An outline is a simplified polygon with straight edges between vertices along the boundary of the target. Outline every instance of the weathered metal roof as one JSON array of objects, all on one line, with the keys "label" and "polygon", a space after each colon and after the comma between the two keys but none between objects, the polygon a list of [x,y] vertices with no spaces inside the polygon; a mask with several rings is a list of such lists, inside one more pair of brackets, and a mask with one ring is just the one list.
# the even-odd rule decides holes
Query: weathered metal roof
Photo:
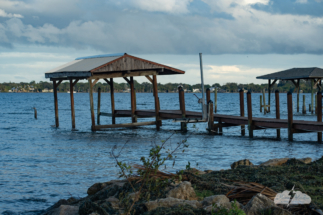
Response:
[{"label": "weathered metal roof", "polygon": [[282,71],[269,74],[261,76],[258,76],[257,79],[275,79],[282,80],[301,79],[306,79],[319,78],[323,78],[323,69],[315,67],[311,68],[294,68]]},{"label": "weathered metal roof", "polygon": [[85,57],[77,58],[73,61],[58,67],[49,71],[45,73],[45,78],[59,78],[80,77],[78,78],[84,77],[84,78],[92,76],[93,74],[104,73],[108,73],[120,71],[131,71],[159,69],[166,70],[160,75],[177,74],[183,74],[186,72],[171,67],[153,62],[132,56],[125,53],[119,53],[117,54],[112,54],[91,56]]}]

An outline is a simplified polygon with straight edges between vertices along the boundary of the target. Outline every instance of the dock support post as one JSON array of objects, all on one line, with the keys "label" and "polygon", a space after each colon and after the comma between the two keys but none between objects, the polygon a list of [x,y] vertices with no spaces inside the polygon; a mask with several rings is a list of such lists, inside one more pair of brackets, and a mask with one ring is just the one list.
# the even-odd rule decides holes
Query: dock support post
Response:
[{"label": "dock support post", "polygon": [[210,90],[208,87],[206,90],[206,103],[207,105],[210,100]]},{"label": "dock support post", "polygon": [[210,99],[208,102],[208,126],[209,134],[213,134],[214,130],[213,132],[214,128],[213,130],[214,126],[214,122],[213,107],[213,103]]},{"label": "dock support post", "polygon": [[305,114],[306,114],[306,110],[305,99],[305,95],[303,95],[303,104],[302,113]]},{"label": "dock support post", "polygon": [[[317,122],[322,122],[322,95],[320,91],[317,94]],[[322,143],[322,132],[318,132],[318,142],[321,143]]]},{"label": "dock support post", "polygon": [[267,112],[268,112],[266,104],[265,93],[265,89],[263,89],[263,104],[264,110],[264,114],[265,116]]},{"label": "dock support post", "polygon": [[112,124],[115,124],[115,108],[114,93],[114,89],[113,78],[110,78],[110,89],[111,105],[112,120]]},{"label": "dock support post", "polygon": [[314,101],[313,100],[315,99],[313,98],[314,96],[314,88],[313,90],[314,86],[314,81],[315,80],[311,79],[311,110],[310,110],[313,115]]},{"label": "dock support post", "polygon": [[315,114],[317,114],[317,96],[315,96]]},{"label": "dock support post", "polygon": [[215,87],[214,92],[214,113],[217,113],[217,87]]},{"label": "dock support post", "polygon": [[158,132],[160,129],[160,125],[159,112],[158,97],[157,79],[157,76],[155,75],[153,75],[153,89],[155,90],[153,90],[155,102],[155,106],[156,122],[156,128]]},{"label": "dock support post", "polygon": [[[244,117],[244,90],[240,89],[239,91],[240,105],[240,116]],[[245,125],[241,125],[241,135],[244,136],[245,136]]]},{"label": "dock support post", "polygon": [[[279,96],[279,92],[277,89],[275,92],[275,104],[276,108],[275,106],[276,110],[276,119],[280,119],[280,105]],[[280,129],[276,129],[277,137],[277,139],[280,139],[281,138],[280,133]]]},{"label": "dock support post", "polygon": [[300,79],[298,79],[297,82],[297,114],[299,111],[299,104],[300,100],[299,102],[300,98],[299,100],[300,88]]},{"label": "dock support post", "polygon": [[[179,94],[179,99],[180,109],[182,113],[182,118],[186,118],[185,102],[185,98],[184,91],[182,87],[180,87],[178,88]],[[181,131],[186,132],[187,130],[187,123],[183,122],[181,122]]]},{"label": "dock support post", "polygon": [[70,79],[70,93],[71,107],[71,111],[72,125],[72,129],[75,129],[75,115],[74,100],[74,92],[73,94],[74,88],[73,81],[74,80]]},{"label": "dock support post", "polygon": [[262,95],[260,95],[260,112],[262,112]]},{"label": "dock support post", "polygon": [[270,103],[271,97],[270,99],[271,89],[271,79],[269,79],[268,82],[268,108],[267,112],[270,112]]},{"label": "dock support post", "polygon": [[100,111],[101,97],[101,89],[99,86],[98,91],[98,95],[97,110],[97,123],[99,126],[100,122]]},{"label": "dock support post", "polygon": [[252,117],[252,108],[251,93],[252,92],[248,91],[247,96],[247,101],[248,117],[248,123],[249,137],[252,138],[253,138],[253,132]]},{"label": "dock support post", "polygon": [[293,93],[289,92],[287,94],[287,107],[288,111],[287,109],[288,115],[288,137],[289,141],[293,141],[293,109],[292,94]]},{"label": "dock support post", "polygon": [[131,113],[132,123],[138,122],[137,121],[135,115],[136,104],[135,103],[135,97],[134,82],[133,77],[130,77],[130,81],[131,95]]},{"label": "dock support post", "polygon": [[93,131],[95,131],[95,116],[94,109],[93,94],[93,89],[92,80],[90,79],[88,80],[89,84],[89,92],[90,104],[91,116],[91,120],[92,124],[91,129]]},{"label": "dock support post", "polygon": [[58,104],[57,89],[58,85],[55,79],[53,82],[54,101],[55,111],[55,127],[58,128],[59,126],[59,121],[58,108]]},{"label": "dock support post", "polygon": [[34,108],[34,118],[37,119],[37,110],[34,106],[33,110]]}]

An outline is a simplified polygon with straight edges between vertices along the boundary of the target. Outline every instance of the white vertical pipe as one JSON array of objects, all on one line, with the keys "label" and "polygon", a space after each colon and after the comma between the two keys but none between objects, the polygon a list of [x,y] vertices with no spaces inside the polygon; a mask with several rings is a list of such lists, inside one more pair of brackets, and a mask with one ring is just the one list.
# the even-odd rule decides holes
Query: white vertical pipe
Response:
[{"label": "white vertical pipe", "polygon": [[205,106],[205,98],[204,85],[203,70],[202,55],[202,53],[199,53],[200,61],[200,71],[201,77],[202,93],[202,111],[203,119],[207,118],[206,117]]}]

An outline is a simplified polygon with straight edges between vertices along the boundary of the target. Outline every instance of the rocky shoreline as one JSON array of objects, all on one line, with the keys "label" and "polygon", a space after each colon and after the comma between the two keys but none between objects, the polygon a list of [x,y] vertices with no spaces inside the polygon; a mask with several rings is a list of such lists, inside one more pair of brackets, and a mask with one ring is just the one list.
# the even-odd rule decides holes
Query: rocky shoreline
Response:
[{"label": "rocky shoreline", "polygon": [[[214,171],[210,170],[201,171],[196,169],[189,169],[182,172],[181,180],[169,180],[157,189],[152,189],[145,186],[141,195],[138,195],[138,189],[134,190],[127,180],[115,180],[107,182],[94,184],[87,191],[88,196],[80,199],[72,198],[66,200],[62,199],[45,211],[44,214],[49,215],[72,215],[76,214],[85,215],[89,214],[93,215],[124,214],[129,205],[133,205],[131,214],[143,214],[147,215],[156,214],[221,214],[241,215],[272,214],[276,215],[281,214],[323,214],[323,157],[315,161],[310,158],[298,159],[283,158],[270,160],[257,166],[252,164],[248,159],[235,162],[231,165],[231,169],[227,170]],[[307,194],[312,200],[310,204],[298,205],[276,205],[273,199],[277,193],[294,189]],[[140,185],[140,180],[133,181],[137,189]]]}]

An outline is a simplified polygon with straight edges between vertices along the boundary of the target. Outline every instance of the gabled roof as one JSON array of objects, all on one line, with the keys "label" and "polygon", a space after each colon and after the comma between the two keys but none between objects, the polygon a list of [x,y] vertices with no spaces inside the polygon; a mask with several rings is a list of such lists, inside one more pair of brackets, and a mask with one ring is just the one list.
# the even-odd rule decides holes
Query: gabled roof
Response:
[{"label": "gabled roof", "polygon": [[301,79],[308,79],[319,78],[323,78],[323,69],[315,67],[311,67],[313,68],[294,68],[282,71],[269,74],[261,76],[258,76],[257,79],[275,79],[282,80]]},{"label": "gabled roof", "polygon": [[123,53],[117,54],[100,55],[85,57],[77,58],[73,61],[51,70],[45,73],[45,78],[57,78],[80,77],[84,77],[84,78],[92,76],[96,74],[119,72],[130,72],[137,71],[156,70],[163,71],[158,74],[159,75],[182,74],[186,73],[184,71],[164,65],[143,59]]}]

